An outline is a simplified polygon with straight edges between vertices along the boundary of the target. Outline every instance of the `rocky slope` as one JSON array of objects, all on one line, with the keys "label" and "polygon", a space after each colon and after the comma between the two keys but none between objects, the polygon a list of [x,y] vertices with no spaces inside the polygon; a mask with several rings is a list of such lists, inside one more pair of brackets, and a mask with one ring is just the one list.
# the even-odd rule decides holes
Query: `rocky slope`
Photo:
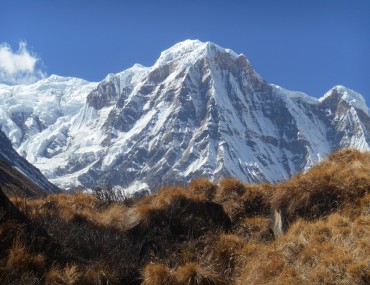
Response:
[{"label": "rocky slope", "polygon": [[0,188],[9,196],[18,195],[16,196],[31,197],[37,197],[48,194],[61,192],[58,188],[47,180],[39,170],[28,162],[14,150],[11,143],[1,130],[0,132]]},{"label": "rocky slope", "polygon": [[369,111],[361,95],[342,86],[337,86],[328,91],[320,100],[298,92],[289,91],[266,82],[258,75],[244,55],[240,55],[209,42],[192,41],[188,40],[180,43],[163,52],[152,67],[137,65],[118,74],[111,74],[98,84],[76,79],[53,76],[29,86],[0,86],[0,124],[18,152],[39,168],[54,183],[64,188],[70,188],[80,185],[87,187],[108,183],[125,188],[128,193],[147,188],[154,190],[161,186],[174,183],[185,184],[194,177],[205,176],[215,181],[226,176],[238,177],[246,182],[275,182],[287,179],[298,172],[306,170],[326,157],[331,152],[342,147],[352,147],[362,150],[370,150],[370,122]]}]

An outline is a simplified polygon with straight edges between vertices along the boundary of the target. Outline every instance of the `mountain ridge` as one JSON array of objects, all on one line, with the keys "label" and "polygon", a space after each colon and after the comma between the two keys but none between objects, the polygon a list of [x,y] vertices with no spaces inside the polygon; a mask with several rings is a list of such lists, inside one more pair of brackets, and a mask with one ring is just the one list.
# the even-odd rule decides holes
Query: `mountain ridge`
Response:
[{"label": "mountain ridge", "polygon": [[[276,182],[287,179],[298,172],[307,170],[338,148],[353,147],[363,150],[370,150],[370,121],[368,109],[362,95],[341,86],[332,87],[320,100],[300,92],[290,91],[276,85],[267,83],[254,69],[246,57],[212,43],[188,40],[174,46],[163,52],[153,66],[145,67],[137,64],[123,72],[108,75],[101,83],[74,82],[65,89],[53,86],[45,89],[45,95],[31,95],[49,99],[59,97],[51,92],[60,92],[60,100],[67,97],[65,105],[59,104],[59,116],[44,127],[36,129],[33,134],[16,122],[4,107],[0,112],[0,124],[19,152],[41,169],[52,182],[66,188],[82,185],[89,188],[97,184],[111,183],[126,188],[127,194],[141,189],[155,189],[167,184],[185,184],[195,177],[204,176],[216,181],[226,176],[238,177],[245,182]],[[34,119],[42,117],[42,113],[32,112],[25,116],[24,122],[34,115]],[[25,136],[24,140],[14,135],[14,124]],[[0,87],[0,99],[5,92]]]}]

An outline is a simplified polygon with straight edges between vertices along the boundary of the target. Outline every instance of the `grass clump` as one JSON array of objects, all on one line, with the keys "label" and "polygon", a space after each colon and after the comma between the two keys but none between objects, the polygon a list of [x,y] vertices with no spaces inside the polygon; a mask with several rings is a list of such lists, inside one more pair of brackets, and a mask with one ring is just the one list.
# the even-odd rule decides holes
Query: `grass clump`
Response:
[{"label": "grass clump", "polygon": [[321,163],[314,167],[307,174],[299,174],[288,181],[277,186],[271,201],[272,206],[277,209],[282,208],[286,209],[288,215],[290,220],[300,217],[312,220],[322,217],[330,213],[339,208],[343,208],[347,204],[353,205],[358,202],[361,197],[370,192],[370,181],[369,177],[370,161],[370,153],[362,153],[356,150],[345,149],[330,155],[328,160]]}]

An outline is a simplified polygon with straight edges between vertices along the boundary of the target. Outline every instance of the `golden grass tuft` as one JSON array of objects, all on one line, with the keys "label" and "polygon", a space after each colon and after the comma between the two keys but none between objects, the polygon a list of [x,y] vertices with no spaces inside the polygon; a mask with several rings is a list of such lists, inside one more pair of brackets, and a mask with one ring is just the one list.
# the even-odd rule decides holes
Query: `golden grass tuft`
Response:
[{"label": "golden grass tuft", "polygon": [[107,267],[96,262],[96,263],[91,264],[86,266],[81,272],[80,278],[78,280],[78,284],[117,284],[119,283],[119,279],[117,277],[117,273],[114,268],[107,268]]},{"label": "golden grass tuft", "polygon": [[212,285],[222,285],[226,284],[210,270],[206,269],[195,263],[187,263],[179,267],[175,270],[171,270],[166,266],[162,264],[156,263],[150,263],[146,265],[142,274],[143,281],[142,284],[145,285]]},{"label": "golden grass tuft", "polygon": [[231,199],[240,197],[244,194],[246,190],[244,185],[240,180],[233,178],[225,178],[220,181],[216,194],[215,199],[216,202],[222,203],[226,201]]},{"label": "golden grass tuft", "polygon": [[243,239],[236,235],[230,234],[221,234],[219,237],[214,249],[216,256],[221,257],[226,257],[226,259],[229,259],[236,254],[243,247],[245,243]]},{"label": "golden grass tuft", "polygon": [[46,276],[46,284],[61,284],[70,285],[79,284],[79,279],[81,275],[81,274],[78,270],[76,265],[67,265],[63,268],[62,268],[58,266],[53,266],[48,272]]},{"label": "golden grass tuft", "polygon": [[37,272],[42,272],[44,268],[45,264],[45,256],[40,253],[30,253],[23,241],[21,237],[17,237],[14,242],[12,247],[10,248],[6,262],[5,269],[10,272],[15,271],[26,271],[33,270]]},{"label": "golden grass tuft", "polygon": [[245,217],[268,216],[270,212],[270,201],[273,191],[274,193],[273,186],[264,183],[259,185],[255,184],[248,185],[244,185],[235,179],[225,179],[221,181],[215,200],[222,205],[225,211],[229,216],[234,224],[237,224],[241,225],[243,220]]},{"label": "golden grass tuft", "polygon": [[358,152],[360,151],[346,149],[333,154],[325,161],[315,166],[307,173],[298,175],[286,182],[277,185],[277,189],[271,200],[272,206],[276,209],[285,208],[291,221],[295,217],[302,217],[308,219],[317,219],[349,204],[352,205],[356,203],[366,194],[370,192],[370,178],[369,174],[370,168],[370,154]]},{"label": "golden grass tuft", "polygon": [[202,195],[196,194],[183,187],[177,186],[173,186],[171,187],[165,187],[161,189],[156,193],[154,195],[145,197],[143,200],[139,201],[138,205],[149,205],[154,208],[162,208],[172,203],[174,199],[180,198],[184,198],[195,201],[203,200],[201,196]]},{"label": "golden grass tuft", "polygon": [[184,235],[191,234],[198,235],[206,232],[208,228],[225,228],[229,227],[230,221],[228,217],[221,206],[213,202],[207,200],[199,194],[197,194],[183,187],[166,187],[151,196],[145,197],[124,213],[126,224],[126,230],[131,231],[148,232],[152,228],[167,228],[173,235]]},{"label": "golden grass tuft", "polygon": [[96,223],[104,226],[108,226],[120,229],[124,229],[128,226],[126,226],[127,222],[127,216],[126,214],[128,209],[124,206],[116,203],[111,205],[106,209],[102,211],[97,213],[97,217],[94,218],[94,219]]},{"label": "golden grass tuft", "polygon": [[245,211],[248,216],[264,215],[265,216],[269,215],[270,211],[270,200],[274,192],[273,186],[265,183],[257,185],[253,184],[245,186],[246,190],[244,194],[241,198],[244,204]]},{"label": "golden grass tuft", "polygon": [[188,263],[176,269],[174,273],[176,285],[220,285],[225,283],[220,280],[213,272],[202,267],[197,264],[193,263]]},{"label": "golden grass tuft", "polygon": [[356,149],[346,148],[345,149],[341,149],[329,155],[328,160],[329,161],[338,162],[351,163],[355,161],[363,162],[369,165],[370,161],[370,153],[366,152],[362,152]]},{"label": "golden grass tuft", "polygon": [[231,281],[231,280],[235,274],[235,272],[240,265],[240,258],[241,250],[245,244],[245,241],[238,236],[233,234],[220,234],[214,246],[211,256],[212,263],[215,265],[215,268],[218,273],[222,273],[222,277],[223,276]]},{"label": "golden grass tuft", "polygon": [[21,210],[26,213],[29,218],[33,218],[42,215],[59,215],[67,222],[74,219],[76,215],[77,216],[82,216],[88,219],[92,219],[94,212],[98,211],[97,206],[99,201],[92,195],[82,193],[72,194],[74,195],[62,193],[64,194],[49,195],[45,197],[41,197],[36,199],[26,199],[17,197],[13,197],[11,200],[17,208]]},{"label": "golden grass tuft", "polygon": [[204,199],[211,200],[214,198],[217,190],[217,185],[213,183],[206,178],[199,178],[192,180],[189,184],[189,190],[196,194],[197,195],[201,195]]},{"label": "golden grass tuft", "polygon": [[142,276],[143,280],[143,285],[163,285],[161,284],[175,285],[176,283],[175,279],[171,272],[169,268],[162,264],[157,263],[151,264],[153,263],[150,263],[145,266]]},{"label": "golden grass tuft", "polygon": [[370,216],[370,194],[366,194],[363,198],[360,199],[360,209],[361,213],[365,216]]},{"label": "golden grass tuft", "polygon": [[246,218],[243,220],[244,226],[244,231],[245,237],[248,241],[249,242],[269,242],[273,240],[273,235],[270,229],[270,219],[266,217],[261,216],[257,216],[255,217]]}]

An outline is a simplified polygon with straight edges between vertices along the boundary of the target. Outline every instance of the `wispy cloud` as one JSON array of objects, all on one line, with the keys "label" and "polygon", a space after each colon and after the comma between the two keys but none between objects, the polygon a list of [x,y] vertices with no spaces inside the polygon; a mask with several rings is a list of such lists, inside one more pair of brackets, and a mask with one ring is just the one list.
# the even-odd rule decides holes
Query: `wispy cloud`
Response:
[{"label": "wispy cloud", "polygon": [[19,47],[18,51],[13,51],[11,47],[8,43],[0,43],[0,83],[13,84],[27,84],[32,83],[36,81],[45,77],[46,75],[40,66],[41,60],[39,57],[32,53],[27,49],[27,43],[23,41],[19,42]]}]

